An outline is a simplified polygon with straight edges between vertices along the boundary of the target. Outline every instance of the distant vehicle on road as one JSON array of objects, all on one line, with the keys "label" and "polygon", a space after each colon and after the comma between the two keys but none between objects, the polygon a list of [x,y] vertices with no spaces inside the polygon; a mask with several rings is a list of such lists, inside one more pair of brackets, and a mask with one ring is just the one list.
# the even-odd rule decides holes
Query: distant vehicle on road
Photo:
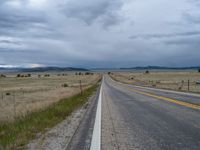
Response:
[{"label": "distant vehicle on road", "polygon": [[195,84],[200,84],[200,80],[195,82],[197,83]]}]

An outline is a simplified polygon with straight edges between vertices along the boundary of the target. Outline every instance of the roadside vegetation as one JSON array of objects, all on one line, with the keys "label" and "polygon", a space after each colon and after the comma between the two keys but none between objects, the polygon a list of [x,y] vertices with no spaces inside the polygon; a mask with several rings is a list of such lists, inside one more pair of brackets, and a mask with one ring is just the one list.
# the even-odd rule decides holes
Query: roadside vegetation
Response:
[{"label": "roadside vegetation", "polygon": [[200,77],[199,72],[200,70],[196,71],[151,71],[151,72],[147,70],[148,71],[128,72],[124,72],[112,73],[108,74],[115,80],[124,83],[136,85],[151,87],[159,88],[164,89],[168,89],[177,91],[190,92],[196,93],[200,93]]},{"label": "roadside vegetation", "polygon": [[66,99],[62,99],[58,102],[42,111],[32,113],[23,118],[16,119],[16,121],[12,123],[1,124],[0,127],[0,146],[4,149],[24,149],[28,141],[34,139],[37,135],[39,133],[43,133],[49,128],[51,128],[63,120],[68,116],[75,110],[84,105],[88,100],[88,99],[98,87],[98,83],[96,83],[96,84],[87,89],[82,92],[82,94],[78,94],[69,98]]}]

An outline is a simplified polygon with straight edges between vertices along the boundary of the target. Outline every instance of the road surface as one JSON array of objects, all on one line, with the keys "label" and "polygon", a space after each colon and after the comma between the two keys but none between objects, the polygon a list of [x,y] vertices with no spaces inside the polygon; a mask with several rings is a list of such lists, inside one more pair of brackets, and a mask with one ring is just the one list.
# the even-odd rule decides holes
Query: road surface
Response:
[{"label": "road surface", "polygon": [[[149,89],[122,84],[120,84],[112,80],[107,76],[105,76],[102,85],[102,126],[101,149],[104,150],[110,150],[114,149],[119,150],[162,150],[200,150],[200,109],[191,106],[188,104],[192,103],[196,105],[200,104],[200,97],[193,95],[188,95],[176,93],[168,91]],[[161,98],[167,98],[184,102],[184,105],[177,103],[172,102],[155,96],[161,96]]]},{"label": "road surface", "polygon": [[[111,79],[108,75],[104,75],[101,87],[101,103],[97,105],[101,105],[101,134],[92,136],[100,136],[100,144],[102,150],[200,150],[200,95],[194,94],[188,94],[177,92],[141,87],[119,83]],[[87,130],[86,124],[85,126],[84,130]],[[93,134],[96,129],[94,127]]]}]

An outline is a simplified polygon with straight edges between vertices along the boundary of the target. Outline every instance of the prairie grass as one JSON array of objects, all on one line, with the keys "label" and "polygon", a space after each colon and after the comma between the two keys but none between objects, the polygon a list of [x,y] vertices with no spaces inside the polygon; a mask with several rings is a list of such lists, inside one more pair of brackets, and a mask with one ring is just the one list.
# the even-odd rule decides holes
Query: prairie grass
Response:
[{"label": "prairie grass", "polygon": [[98,74],[88,75],[75,75],[75,73],[68,73],[64,76],[60,74],[52,73],[51,72],[50,77],[44,77],[44,73],[39,73],[42,76],[38,77],[38,73],[31,73],[31,77],[16,77],[16,74],[6,74],[6,78],[0,78],[0,123],[8,122],[12,122],[16,117],[22,117],[30,113],[44,109],[55,103],[57,103],[60,99],[70,97],[81,92],[80,87],[80,80],[81,82],[83,90],[86,89],[97,82],[100,77]]},{"label": "prairie grass", "polygon": [[88,99],[97,88],[98,87],[98,83],[83,91],[82,94],[78,94],[66,99],[63,99],[51,106],[41,111],[32,113],[22,118],[17,119],[15,122],[11,123],[1,124],[0,127],[0,143],[4,150],[5,149],[24,149],[25,144],[30,140],[35,138],[38,133],[44,133],[47,129],[52,127],[63,120],[68,116],[75,110],[84,104],[88,101]]},{"label": "prairie grass", "polygon": [[189,92],[200,93],[200,85],[198,85],[197,86],[196,81],[200,80],[200,73],[197,71],[183,71],[175,72],[170,71],[162,72],[153,72],[153,71],[147,74],[144,70],[144,72],[121,72],[115,73],[111,75],[115,80],[126,83],[131,84],[144,86],[155,87],[159,88],[166,89],[181,91],[188,91],[188,79],[189,81]]}]

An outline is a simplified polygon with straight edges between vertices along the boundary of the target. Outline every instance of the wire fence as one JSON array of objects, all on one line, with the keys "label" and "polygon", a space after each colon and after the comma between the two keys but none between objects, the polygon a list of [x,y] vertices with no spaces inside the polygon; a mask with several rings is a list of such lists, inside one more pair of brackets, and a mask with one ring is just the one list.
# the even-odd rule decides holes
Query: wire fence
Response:
[{"label": "wire fence", "polygon": [[160,88],[174,90],[186,92],[189,92],[200,93],[200,84],[198,84],[197,85],[196,80],[192,79],[183,79],[179,78],[173,79],[173,78],[171,79],[168,77],[167,76],[165,80],[159,79],[152,79],[148,80],[148,78],[140,79],[140,77],[133,77],[117,74],[111,76],[118,81],[131,84],[144,86]]},{"label": "wire fence", "polygon": [[181,91],[188,92],[200,93],[200,86],[198,83],[197,85],[195,81],[186,80],[174,81],[157,80],[159,81],[149,81],[149,86],[154,87],[168,89]]},{"label": "wire fence", "polygon": [[65,85],[57,86],[49,88],[42,88],[34,89],[34,91],[30,90],[23,89],[15,91],[0,91],[0,123],[13,121],[19,118],[23,117],[32,112],[38,111],[48,107],[48,106],[52,105],[60,100],[74,95],[80,93],[85,89],[97,82],[97,79],[89,83],[83,83],[79,81],[77,81],[77,83],[69,85],[71,86]]}]

